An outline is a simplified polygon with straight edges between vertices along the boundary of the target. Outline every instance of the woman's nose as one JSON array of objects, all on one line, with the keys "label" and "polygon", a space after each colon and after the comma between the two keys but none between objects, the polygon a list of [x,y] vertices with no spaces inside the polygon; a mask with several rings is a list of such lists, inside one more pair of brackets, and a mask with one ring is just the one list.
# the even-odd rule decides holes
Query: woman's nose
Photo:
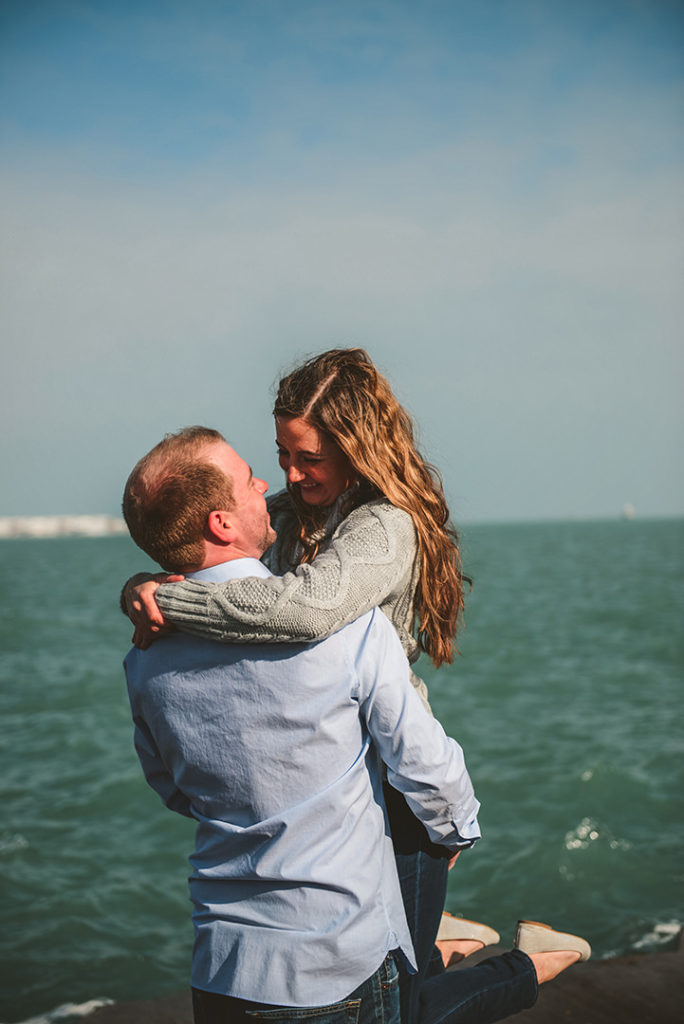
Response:
[{"label": "woman's nose", "polygon": [[293,483],[297,483],[304,479],[305,475],[295,466],[291,464],[288,468],[287,473],[287,478],[288,482]]}]

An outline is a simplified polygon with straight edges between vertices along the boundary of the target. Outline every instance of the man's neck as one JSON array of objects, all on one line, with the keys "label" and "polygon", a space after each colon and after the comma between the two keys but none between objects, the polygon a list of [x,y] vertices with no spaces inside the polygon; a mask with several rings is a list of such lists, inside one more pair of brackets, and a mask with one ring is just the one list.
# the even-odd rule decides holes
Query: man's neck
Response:
[{"label": "man's neck", "polygon": [[253,555],[239,555],[229,559],[217,560],[212,560],[212,564],[204,566],[200,569],[186,573],[186,578],[209,582],[221,582],[231,579],[243,578],[250,576],[266,576],[271,574],[260,560],[256,559]]},{"label": "man's neck", "polygon": [[262,553],[247,551],[233,545],[212,550],[208,549],[205,554],[205,558],[199,569],[206,569],[229,562],[247,558],[259,560]]}]

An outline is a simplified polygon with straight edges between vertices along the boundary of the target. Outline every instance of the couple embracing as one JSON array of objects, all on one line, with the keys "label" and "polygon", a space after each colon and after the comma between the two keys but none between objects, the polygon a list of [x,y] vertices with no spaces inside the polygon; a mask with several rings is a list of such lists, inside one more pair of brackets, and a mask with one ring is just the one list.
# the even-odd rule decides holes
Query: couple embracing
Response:
[{"label": "couple embracing", "polygon": [[216,431],[195,426],[166,437],[136,465],[126,485],[123,508],[132,538],[172,576],[133,577],[121,598],[135,625],[134,645],[125,662],[138,753],[147,780],[169,807],[198,821],[190,887],[195,931],[192,972],[195,1024],[251,1021],[386,1024],[495,1022],[534,1004],[538,985],[590,953],[586,941],[533,922],[519,922],[513,950],[456,971],[444,966],[499,938],[488,926],[442,915],[449,867],[479,838],[477,802],[460,747],[430,714],[425,685],[410,670],[422,649],[438,665],[451,660],[464,589],[458,549],[438,475],[417,452],[410,418],[363,349],[340,349],[312,358],[280,381],[275,406],[276,444],[288,487],[265,504],[266,485]]}]

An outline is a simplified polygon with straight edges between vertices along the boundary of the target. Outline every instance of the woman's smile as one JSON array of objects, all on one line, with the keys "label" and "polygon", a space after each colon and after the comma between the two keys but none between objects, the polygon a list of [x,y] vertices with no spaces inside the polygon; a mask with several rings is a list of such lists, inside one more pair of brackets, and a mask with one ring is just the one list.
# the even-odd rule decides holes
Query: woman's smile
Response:
[{"label": "woman's smile", "polygon": [[332,505],[354,480],[356,475],[348,459],[335,443],[317,428],[301,417],[276,417],[276,441],[280,465],[285,473],[288,484],[298,486],[303,501],[310,505],[323,506]]}]

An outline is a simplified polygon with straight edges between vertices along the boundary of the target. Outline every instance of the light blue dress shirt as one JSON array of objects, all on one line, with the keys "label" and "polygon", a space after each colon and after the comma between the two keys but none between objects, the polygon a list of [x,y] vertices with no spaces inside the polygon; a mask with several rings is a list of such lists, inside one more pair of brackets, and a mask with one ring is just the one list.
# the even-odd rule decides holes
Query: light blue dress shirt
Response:
[{"label": "light blue dress shirt", "polygon": [[[138,752],[147,780],[170,808],[198,820],[190,883],[195,939],[191,981],[197,988],[259,1002],[308,1007],[342,1000],[378,968],[389,950],[398,949],[415,966],[382,799],[382,772],[376,751],[387,766],[388,780],[403,793],[434,841],[455,850],[470,845],[479,835],[476,817],[478,808],[460,747],[426,711],[409,680],[409,665],[392,625],[377,608],[330,637],[315,644],[226,645],[179,633],[159,640],[146,651],[133,649],[124,659]],[[193,574],[194,578],[218,582],[237,577],[270,575],[258,560],[239,559]]]}]

